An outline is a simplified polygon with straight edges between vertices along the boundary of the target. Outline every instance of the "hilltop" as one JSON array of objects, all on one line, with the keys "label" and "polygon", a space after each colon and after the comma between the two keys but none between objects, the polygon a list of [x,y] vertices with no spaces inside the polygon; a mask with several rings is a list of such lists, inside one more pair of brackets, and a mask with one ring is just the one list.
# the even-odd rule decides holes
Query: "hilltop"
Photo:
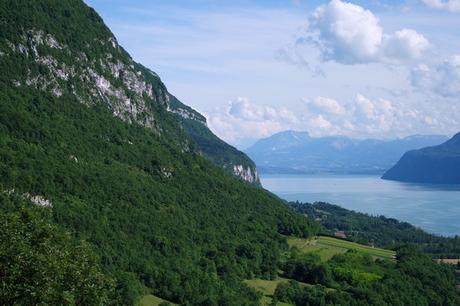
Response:
[{"label": "hilltop", "polygon": [[407,182],[439,184],[460,184],[460,132],[441,145],[423,148],[424,149],[410,151],[403,155],[396,165],[389,170],[383,175],[383,179]]}]

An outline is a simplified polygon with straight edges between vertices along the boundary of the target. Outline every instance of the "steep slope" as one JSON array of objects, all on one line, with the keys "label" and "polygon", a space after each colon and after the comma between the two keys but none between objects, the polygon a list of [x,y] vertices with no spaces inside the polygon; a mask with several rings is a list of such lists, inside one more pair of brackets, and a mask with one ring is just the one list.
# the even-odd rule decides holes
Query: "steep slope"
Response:
[{"label": "steep slope", "polygon": [[0,136],[0,191],[32,200],[51,212],[53,221],[76,237],[90,242],[99,256],[104,271],[116,280],[117,304],[132,305],[142,292],[148,292],[174,302],[195,305],[256,305],[259,297],[242,283],[243,279],[253,277],[271,277],[277,273],[279,255],[287,247],[284,235],[310,236],[317,231],[317,226],[293,213],[276,197],[228,175],[199,154],[200,149],[178,119],[176,101],[155,73],[134,62],[120,46],[97,14],[80,0],[10,0],[0,2]]},{"label": "steep slope", "polygon": [[383,175],[382,179],[410,182],[440,184],[460,184],[460,133],[446,142],[440,145],[407,152],[398,162],[394,167],[389,170]]},{"label": "steep slope", "polygon": [[220,139],[207,128],[206,122],[206,118],[191,108],[183,104],[177,98],[172,97],[169,107],[171,111],[177,115],[185,131],[191,138],[197,146],[200,153],[217,165],[225,169],[226,172],[236,176],[254,185],[260,185],[260,182],[255,163],[242,152],[231,146]]},{"label": "steep slope", "polygon": [[97,259],[87,242],[77,241],[50,220],[51,216],[48,210],[37,206],[30,205],[30,200],[13,194],[1,192],[0,197],[1,208],[0,219],[0,269],[1,273],[0,296],[0,305],[107,305],[112,300],[111,296],[113,284],[110,278],[103,274]]},{"label": "steep slope", "polygon": [[[187,140],[182,144],[184,148],[201,150],[204,156],[235,175],[252,183],[259,183],[253,162],[242,153],[217,138],[206,126],[204,117],[190,108],[185,106],[168,92],[158,75],[133,61],[130,57],[118,44],[114,36],[110,33],[96,13],[87,13],[87,16],[78,16],[70,7],[63,11],[62,22],[75,21],[67,24],[60,30],[56,25],[48,24],[46,19],[41,20],[38,15],[24,23],[20,37],[4,37],[1,55],[7,56],[11,53],[19,53],[31,60],[26,71],[16,71],[15,67],[5,67],[11,74],[13,84],[19,88],[23,86],[30,86],[52,93],[57,98],[69,92],[82,103],[91,105],[102,103],[109,106],[114,115],[128,122],[134,122],[156,130],[160,134],[165,130],[170,134],[176,134],[173,138],[180,139],[182,133],[161,117],[155,116],[155,112],[166,110],[180,117],[184,121],[185,133],[190,135],[191,140],[198,140],[192,146]],[[14,30],[14,24],[5,20],[4,35]],[[81,21],[82,32],[71,37],[63,30],[75,31],[79,26]],[[92,18],[97,27],[89,27],[81,18]],[[197,130],[200,130],[206,141],[202,141],[195,136]],[[36,22],[43,24],[49,31],[35,27]],[[10,1],[6,1],[4,10],[6,17],[12,13],[6,11]],[[21,11],[21,0],[14,7]],[[57,35],[51,35],[55,29]],[[235,170],[244,167],[244,171]],[[219,150],[211,150],[216,146]],[[194,128],[189,126],[200,126]]]},{"label": "steep slope", "polygon": [[418,135],[407,137],[402,139],[386,140],[369,139],[361,140],[340,136],[336,136],[316,138],[311,137],[305,132],[285,131],[261,140],[245,151],[256,163],[260,171],[271,173],[307,173],[322,172],[345,173],[382,173],[394,165],[403,153],[409,150],[442,143],[448,137],[432,135]]}]

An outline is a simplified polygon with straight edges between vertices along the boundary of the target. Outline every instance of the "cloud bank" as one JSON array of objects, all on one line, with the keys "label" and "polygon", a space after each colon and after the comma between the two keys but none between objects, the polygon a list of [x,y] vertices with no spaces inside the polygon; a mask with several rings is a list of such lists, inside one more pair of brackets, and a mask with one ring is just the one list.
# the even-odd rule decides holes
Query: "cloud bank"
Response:
[{"label": "cloud bank", "polygon": [[451,57],[440,63],[432,65],[427,65],[423,64],[413,69],[410,76],[411,84],[417,89],[434,93],[445,98],[458,98],[460,95],[460,54]]},{"label": "cloud bank", "polygon": [[226,107],[207,114],[209,126],[218,136],[231,143],[240,147],[244,147],[261,138],[267,137],[275,133],[286,130],[295,130],[308,131],[312,136],[344,135],[354,137],[391,137],[404,136],[422,131],[426,133],[435,133],[440,130],[460,125],[456,114],[455,107],[444,108],[438,105],[427,109],[408,103],[399,103],[381,98],[371,98],[358,93],[354,98],[345,101],[341,101],[326,97],[319,96],[312,99],[304,99],[296,110],[257,104],[252,102],[247,98],[238,98],[228,103]]},{"label": "cloud bank", "polygon": [[266,137],[280,131],[286,130],[299,125],[298,118],[294,113],[283,107],[275,107],[264,105],[253,104],[248,98],[240,97],[230,102],[224,107],[217,109],[206,115],[209,127],[220,137],[232,144],[243,146],[250,143],[255,139]]}]

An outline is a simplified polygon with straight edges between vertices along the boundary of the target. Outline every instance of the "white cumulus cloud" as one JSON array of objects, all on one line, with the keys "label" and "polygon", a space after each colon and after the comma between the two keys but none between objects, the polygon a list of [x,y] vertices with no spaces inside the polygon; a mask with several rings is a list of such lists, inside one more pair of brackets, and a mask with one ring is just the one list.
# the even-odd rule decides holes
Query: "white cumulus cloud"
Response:
[{"label": "white cumulus cloud", "polygon": [[333,61],[344,64],[355,64],[375,62],[397,63],[408,61],[419,58],[430,45],[429,41],[421,34],[411,29],[402,29],[391,34],[386,33],[380,24],[378,17],[368,10],[358,5],[338,0],[333,0],[326,4],[319,6],[310,17],[307,29],[298,40],[298,44],[306,44],[314,46],[320,53],[321,59],[325,61]]},{"label": "white cumulus cloud", "polygon": [[382,56],[386,58],[390,61],[394,59],[399,60],[409,60],[413,59],[420,58],[423,53],[430,45],[427,39],[422,35],[413,30],[409,29],[404,29],[396,32],[392,35],[385,37],[383,44],[382,50],[383,50]]},{"label": "white cumulus cloud", "polygon": [[311,101],[306,100],[307,104],[310,108],[315,108],[320,112],[324,112],[333,114],[340,115],[344,114],[346,111],[342,105],[336,101],[336,100],[324,97],[318,96],[320,97],[317,97]]},{"label": "white cumulus cloud", "polygon": [[460,12],[460,0],[446,0],[448,1],[440,0],[422,0],[423,3],[432,8],[446,10],[453,12]]}]

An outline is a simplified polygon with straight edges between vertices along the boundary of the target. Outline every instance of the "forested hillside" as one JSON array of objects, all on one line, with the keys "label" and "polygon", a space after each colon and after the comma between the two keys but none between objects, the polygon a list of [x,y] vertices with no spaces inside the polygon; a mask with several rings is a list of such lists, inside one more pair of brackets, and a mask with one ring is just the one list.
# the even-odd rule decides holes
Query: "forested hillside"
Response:
[{"label": "forested hillside", "polygon": [[393,180],[407,182],[442,184],[460,184],[460,132],[448,141],[440,145],[407,152],[398,162],[395,166],[390,169],[383,175],[383,179]]},{"label": "forested hillside", "polygon": [[[188,137],[171,106],[171,96],[157,75],[133,61],[121,47],[95,11],[79,0],[13,0],[0,3],[0,133],[0,184],[1,192],[30,201],[50,211],[51,221],[64,230],[69,231],[74,239],[88,241],[98,256],[103,272],[115,281],[116,302],[125,305],[133,304],[143,293],[151,293],[176,303],[241,305],[257,303],[259,297],[242,283],[242,279],[257,276],[269,278],[277,272],[279,255],[287,245],[282,235],[310,236],[317,231],[317,226],[288,210],[276,197],[227,175],[224,171],[202,157],[193,139]],[[20,294],[31,294],[25,288]]]},{"label": "forested hillside", "polygon": [[1,273],[0,300],[0,305],[57,305],[61,304],[72,305],[100,305],[112,303],[115,299],[114,293],[113,280],[102,272],[97,257],[91,249],[89,244],[72,238],[70,234],[53,223],[51,211],[36,206],[32,206],[29,201],[11,193],[0,193],[1,212],[0,217],[0,269]]},{"label": "forested hillside", "polygon": [[231,146],[217,137],[211,130],[207,128],[206,122],[206,118],[197,112],[182,103],[176,97],[171,97],[170,108],[178,117],[181,124],[184,128],[186,132],[191,138],[197,146],[199,153],[207,158],[217,165],[223,168],[226,172],[234,175],[256,186],[260,186],[260,182],[255,163],[247,156],[242,152]]}]

